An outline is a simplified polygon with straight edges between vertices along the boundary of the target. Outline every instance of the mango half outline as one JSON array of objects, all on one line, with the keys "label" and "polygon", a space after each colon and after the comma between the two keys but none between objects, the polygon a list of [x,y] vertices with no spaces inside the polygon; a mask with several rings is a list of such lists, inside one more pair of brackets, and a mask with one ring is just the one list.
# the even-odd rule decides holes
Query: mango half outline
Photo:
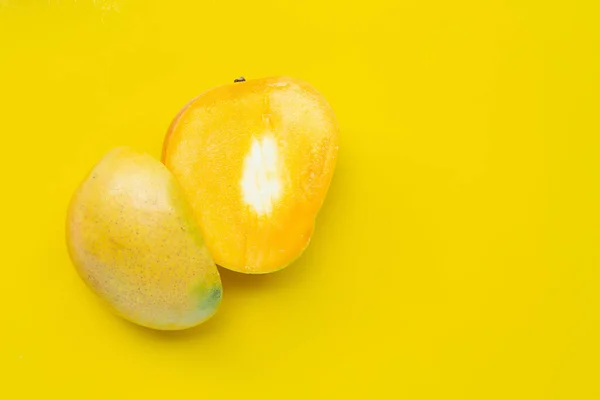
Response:
[{"label": "mango half outline", "polygon": [[167,168],[149,155],[124,147],[119,147],[107,153],[97,164],[83,181],[71,199],[67,215],[66,236],[68,251],[78,273],[87,286],[110,306],[113,311],[127,320],[146,327],[162,330],[176,330],[189,328],[205,321],[215,314],[222,298],[222,286],[218,270],[204,243],[192,213],[179,186]]},{"label": "mango half outline", "polygon": [[317,215],[325,199],[334,171],[337,157],[339,129],[333,111],[323,96],[308,83],[290,77],[271,77],[228,84],[208,90],[191,101],[181,109],[170,125],[163,144],[162,160],[179,181],[195,214],[209,250],[218,265],[239,272],[253,274],[270,273],[284,268],[300,257],[310,242]]}]

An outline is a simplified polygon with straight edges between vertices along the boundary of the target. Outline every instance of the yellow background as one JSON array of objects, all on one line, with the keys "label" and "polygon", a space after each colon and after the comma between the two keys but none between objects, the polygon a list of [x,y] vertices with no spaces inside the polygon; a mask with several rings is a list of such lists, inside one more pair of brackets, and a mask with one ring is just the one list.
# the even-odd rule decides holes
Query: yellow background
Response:
[{"label": "yellow background", "polygon": [[[600,12],[597,1],[471,0],[269,1],[0,0],[0,179],[1,261],[0,398],[209,398],[587,399],[600,399],[600,251],[599,130]],[[140,328],[113,316],[80,281],[69,261],[63,239],[66,204],[80,180],[105,152],[118,145],[129,145],[159,157],[164,134],[172,118],[187,101],[207,88],[230,82],[242,74],[248,78],[287,74],[309,81],[327,97],[338,116],[342,132],[338,168],[310,246],[300,260],[276,275],[247,277],[223,271],[224,299],[218,316],[194,330],[165,334]]]}]

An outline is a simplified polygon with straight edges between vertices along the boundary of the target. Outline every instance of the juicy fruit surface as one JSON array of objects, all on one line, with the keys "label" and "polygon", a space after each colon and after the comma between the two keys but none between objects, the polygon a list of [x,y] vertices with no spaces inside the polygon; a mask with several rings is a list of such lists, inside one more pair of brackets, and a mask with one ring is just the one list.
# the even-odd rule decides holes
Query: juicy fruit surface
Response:
[{"label": "juicy fruit surface", "polygon": [[220,302],[222,290],[220,278],[216,266],[205,246],[192,214],[176,181],[164,165],[150,156],[125,148],[118,148],[108,153],[95,167],[76,192],[70,204],[67,221],[67,243],[71,257],[82,279],[120,315],[138,324],[157,329],[182,329],[199,324],[214,314]]},{"label": "juicy fruit surface", "polygon": [[163,147],[163,161],[181,184],[198,220],[204,238],[217,264],[230,269],[247,273],[267,273],[283,268],[299,256],[308,244],[313,231],[315,218],[324,200],[333,174],[338,146],[338,129],[333,112],[323,97],[311,86],[299,80],[288,78],[266,78],[218,87],[202,94],[187,105],[172,122]]}]

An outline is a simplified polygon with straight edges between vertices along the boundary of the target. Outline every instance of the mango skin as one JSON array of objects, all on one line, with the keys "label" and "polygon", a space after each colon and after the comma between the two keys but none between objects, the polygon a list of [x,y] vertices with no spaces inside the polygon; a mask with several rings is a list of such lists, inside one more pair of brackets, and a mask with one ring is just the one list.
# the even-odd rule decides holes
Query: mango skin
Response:
[{"label": "mango skin", "polygon": [[216,266],[204,243],[181,189],[165,166],[150,156],[121,146],[109,152],[93,169],[74,194],[68,209],[66,232],[67,245],[71,259],[83,281],[119,315],[139,325],[160,330],[178,330],[192,327],[205,321],[215,314],[222,298],[222,285]]},{"label": "mango skin", "polygon": [[218,265],[234,271],[250,274],[264,274],[281,270],[300,257],[309,244],[314,228],[317,215],[324,201],[335,169],[339,139],[339,129],[333,110],[322,95],[308,83],[292,77],[268,77],[215,87],[201,94],[182,108],[170,125],[163,144],[162,160],[180,183],[193,210],[209,250]]}]

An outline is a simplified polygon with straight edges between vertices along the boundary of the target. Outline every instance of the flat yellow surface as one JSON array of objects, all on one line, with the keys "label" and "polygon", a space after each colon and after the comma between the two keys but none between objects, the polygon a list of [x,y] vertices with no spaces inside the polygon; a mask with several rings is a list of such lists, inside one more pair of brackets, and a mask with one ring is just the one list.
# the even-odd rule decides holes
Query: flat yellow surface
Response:
[{"label": "flat yellow surface", "polygon": [[[0,277],[0,399],[100,398],[297,399],[600,399],[600,145],[599,88],[600,10],[597,1],[465,0],[330,2],[321,0],[283,1],[242,1],[0,0],[0,130],[3,145],[0,160],[2,273]],[[341,130],[339,164],[310,247],[295,264],[271,276],[244,276],[222,270],[224,297],[219,313],[204,326],[180,333],[162,333],[140,328],[112,315],[81,282],[67,256],[63,231],[67,202],[81,179],[107,150],[122,144],[159,156],[165,131],[178,110],[196,94],[240,76],[292,75],[310,82],[328,98],[339,119]]]}]

